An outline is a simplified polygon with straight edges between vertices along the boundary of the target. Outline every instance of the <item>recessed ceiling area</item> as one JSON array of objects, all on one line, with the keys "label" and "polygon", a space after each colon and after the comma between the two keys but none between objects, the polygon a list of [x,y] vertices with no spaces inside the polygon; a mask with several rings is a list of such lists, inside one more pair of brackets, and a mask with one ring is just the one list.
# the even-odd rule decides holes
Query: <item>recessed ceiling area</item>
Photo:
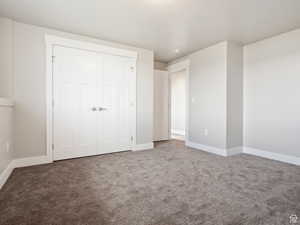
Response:
[{"label": "recessed ceiling area", "polygon": [[115,0],[111,1],[97,0],[82,1],[78,0],[68,1],[54,0],[48,1],[32,0],[28,1],[10,0],[0,0],[0,16],[8,17],[21,22],[47,27],[97,38],[136,46],[154,50],[156,61],[168,62],[197,50],[225,40],[235,41],[244,44],[250,43],[300,27],[300,0],[232,0],[228,1],[222,0]]}]

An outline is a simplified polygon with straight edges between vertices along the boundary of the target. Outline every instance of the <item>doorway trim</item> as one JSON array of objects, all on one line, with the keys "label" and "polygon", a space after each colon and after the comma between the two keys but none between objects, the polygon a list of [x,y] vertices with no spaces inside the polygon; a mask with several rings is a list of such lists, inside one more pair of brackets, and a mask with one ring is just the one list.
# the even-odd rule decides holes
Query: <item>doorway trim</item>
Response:
[{"label": "doorway trim", "polygon": [[131,150],[134,150],[136,143],[136,125],[137,121],[136,96],[136,87],[137,81],[136,70],[137,72],[136,66],[138,57],[138,53],[134,51],[122,49],[94,43],[86,41],[80,41],[72,39],[64,38],[57,36],[47,34],[45,35],[46,51],[46,115],[46,147],[47,151],[46,155],[49,162],[53,162],[53,152],[54,148],[53,143],[53,109],[54,105],[53,92],[53,64],[55,57],[53,54],[53,50],[54,46],[60,46],[90,51],[113,55],[121,56],[130,58],[135,59],[134,78],[131,82],[130,99],[131,99],[130,103],[131,107],[129,120],[131,125],[130,129],[132,138],[131,143]]},{"label": "doorway trim", "polygon": [[168,66],[169,86],[169,139],[171,139],[171,77],[172,73],[181,72],[179,71],[185,70],[186,75],[185,78],[185,96],[186,98],[185,103],[186,101],[185,110],[185,142],[188,142],[189,140],[189,100],[189,87],[190,67],[190,60],[188,59],[172,64]]}]

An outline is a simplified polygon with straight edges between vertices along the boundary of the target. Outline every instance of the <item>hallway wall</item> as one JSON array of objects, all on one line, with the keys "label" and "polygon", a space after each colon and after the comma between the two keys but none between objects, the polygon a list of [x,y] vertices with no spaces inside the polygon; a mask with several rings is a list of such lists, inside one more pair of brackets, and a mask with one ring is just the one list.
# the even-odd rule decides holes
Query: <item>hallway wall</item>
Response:
[{"label": "hallway wall", "polygon": [[185,135],[185,131],[186,109],[186,87],[185,89],[186,81],[186,72],[185,70],[170,74],[171,88],[171,133],[174,134]]}]

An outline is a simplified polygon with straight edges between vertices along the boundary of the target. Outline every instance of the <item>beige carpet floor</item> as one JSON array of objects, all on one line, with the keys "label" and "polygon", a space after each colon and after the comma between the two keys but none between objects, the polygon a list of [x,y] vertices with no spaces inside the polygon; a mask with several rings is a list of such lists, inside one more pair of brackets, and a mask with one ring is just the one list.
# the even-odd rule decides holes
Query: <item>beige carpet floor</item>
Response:
[{"label": "beige carpet floor", "polygon": [[16,169],[6,184],[0,192],[0,225],[201,225],[290,225],[290,215],[300,215],[300,167],[243,154],[226,158],[185,147],[181,141],[162,142],[153,150],[134,152],[125,152],[56,162],[52,164]]}]

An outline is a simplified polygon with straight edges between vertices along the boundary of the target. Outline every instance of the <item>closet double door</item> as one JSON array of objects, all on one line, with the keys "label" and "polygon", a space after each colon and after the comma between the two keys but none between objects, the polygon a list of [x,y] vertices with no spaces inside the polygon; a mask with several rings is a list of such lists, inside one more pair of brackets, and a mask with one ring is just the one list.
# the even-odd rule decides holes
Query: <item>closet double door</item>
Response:
[{"label": "closet double door", "polygon": [[130,150],[132,143],[132,134],[130,110],[133,104],[130,98],[131,84],[130,80],[134,78],[136,61],[132,58],[103,54],[96,52],[77,49],[59,46],[53,48],[54,57],[53,70],[53,126],[54,160],[58,160],[102,154]]}]

